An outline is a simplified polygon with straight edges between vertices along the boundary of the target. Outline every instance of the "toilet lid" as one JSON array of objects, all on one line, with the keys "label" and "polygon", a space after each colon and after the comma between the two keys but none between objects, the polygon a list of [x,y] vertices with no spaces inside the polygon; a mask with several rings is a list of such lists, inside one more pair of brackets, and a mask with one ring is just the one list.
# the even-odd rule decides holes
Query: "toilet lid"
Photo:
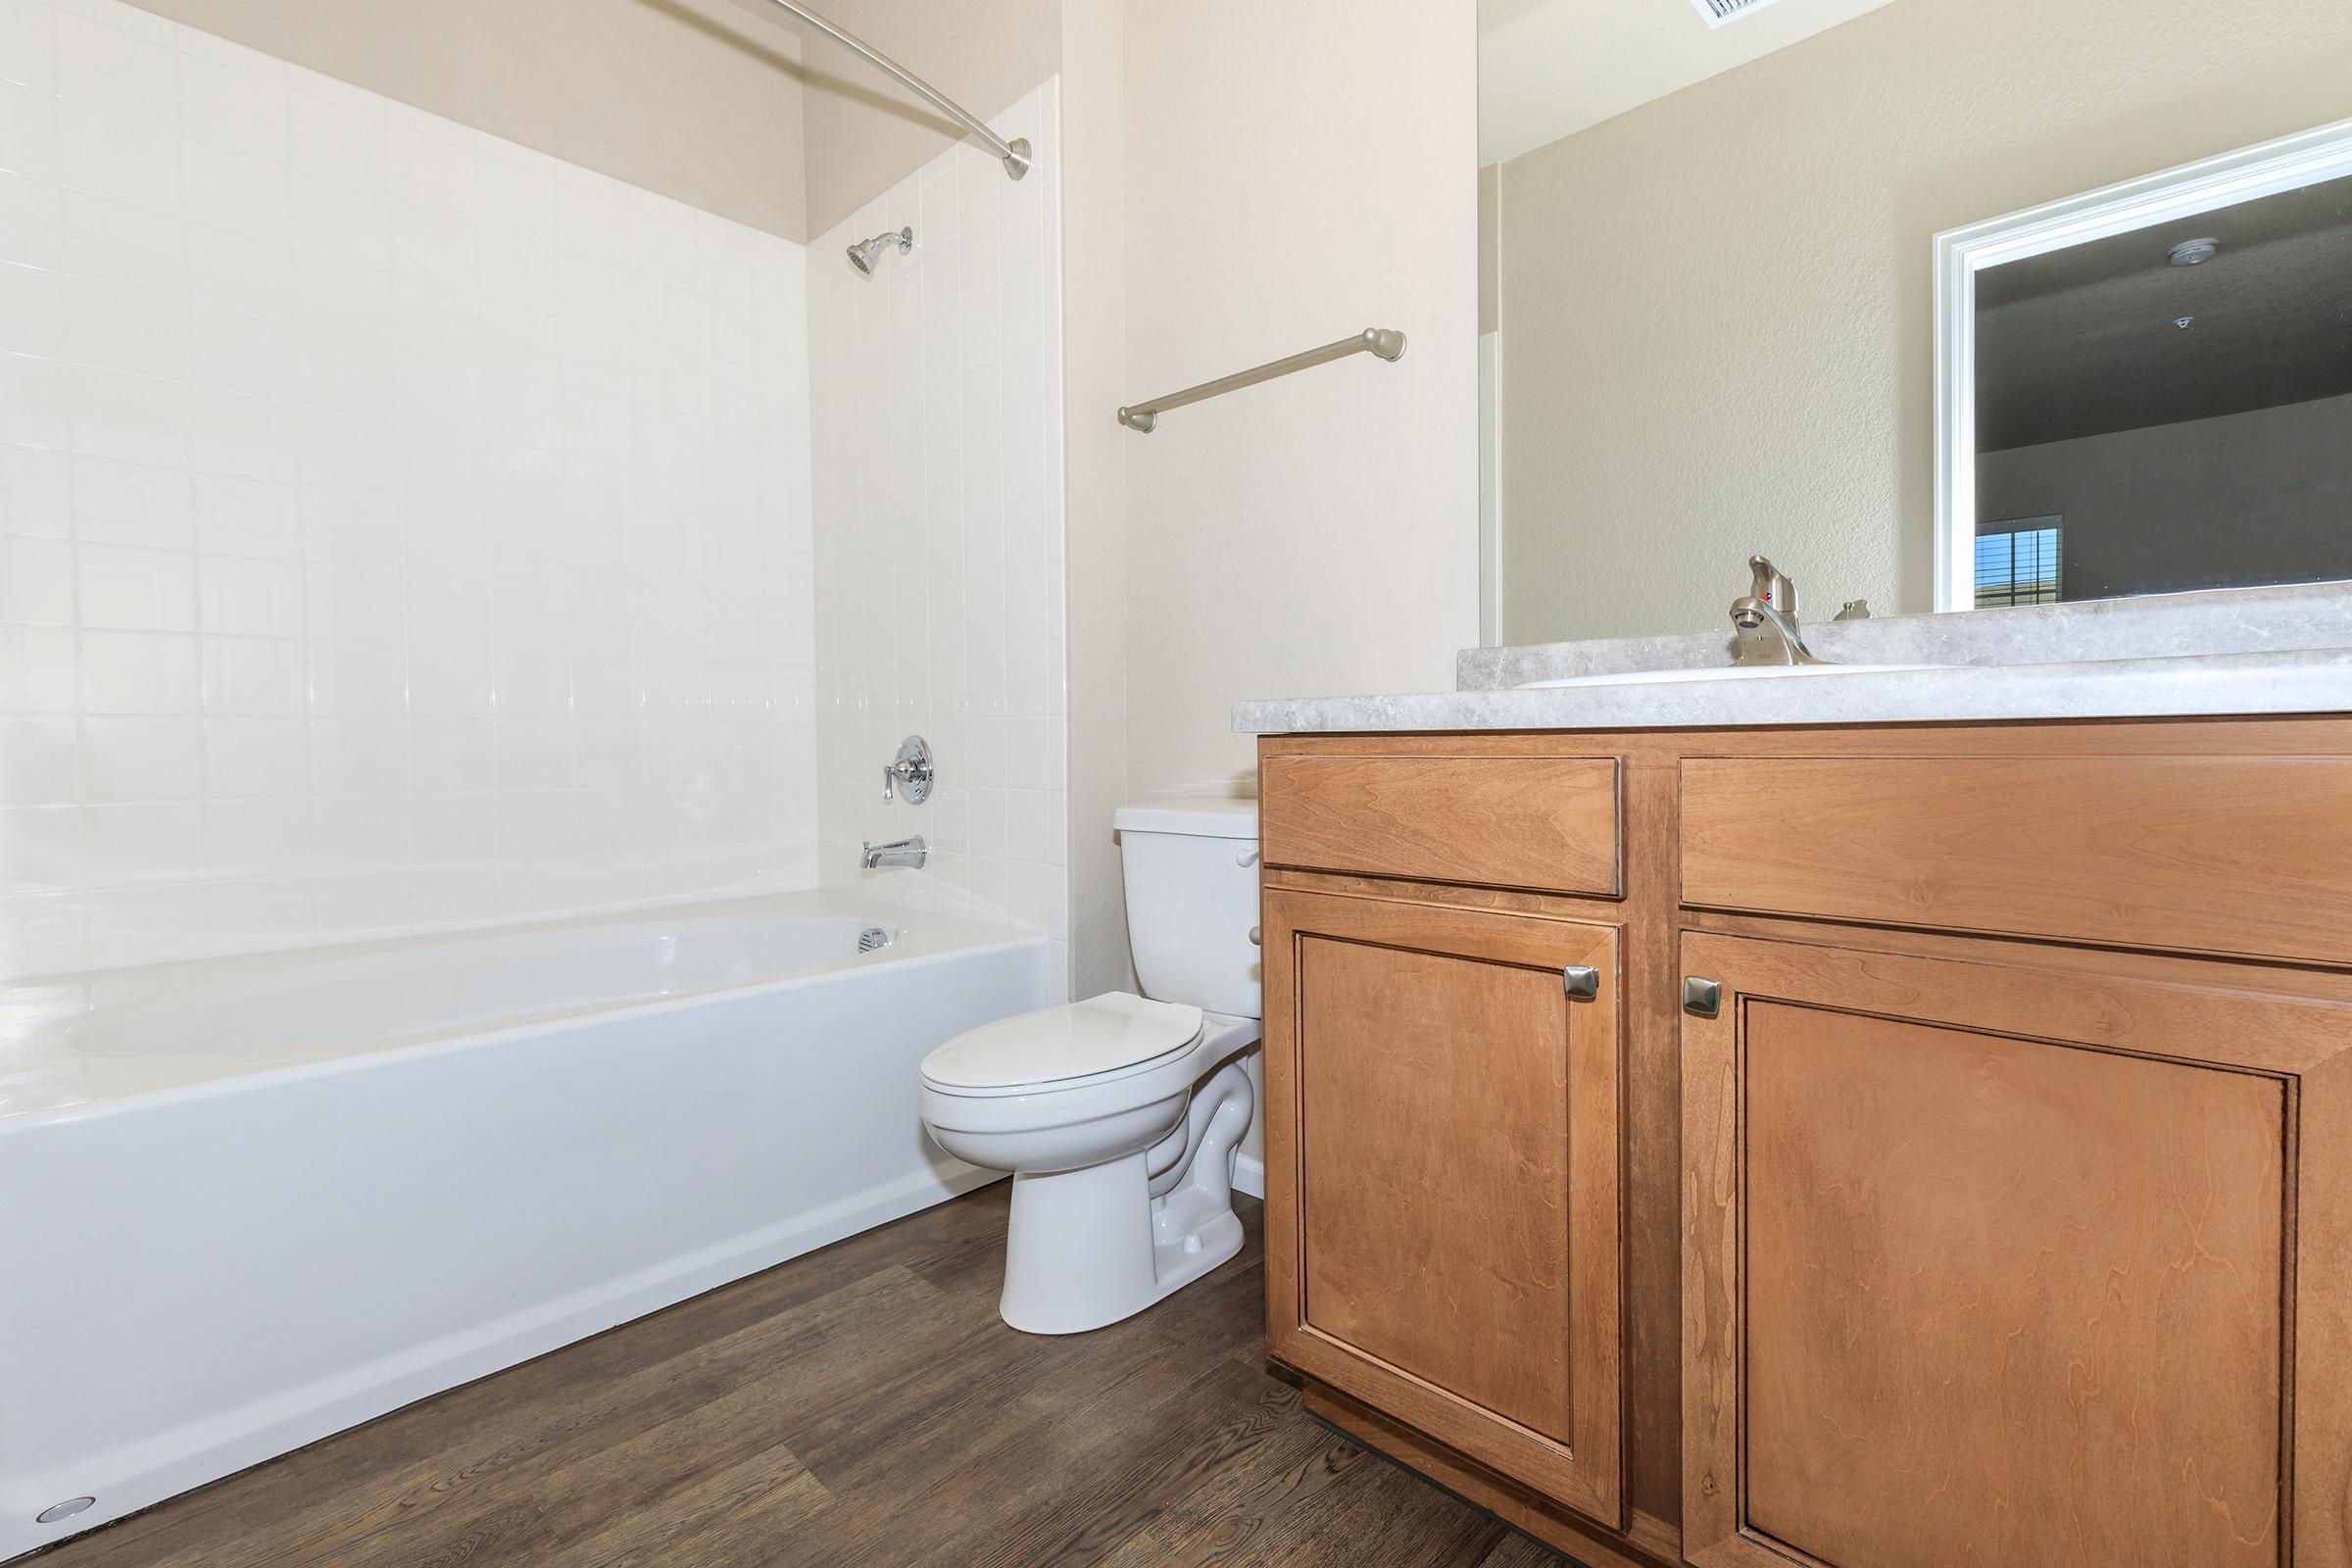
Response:
[{"label": "toilet lid", "polygon": [[1073,1004],[1017,1015],[961,1034],[925,1056],[921,1070],[926,1080],[946,1088],[988,1089],[1082,1078],[1139,1065],[1190,1046],[1202,1030],[1203,1016],[1200,1007],[1155,1002],[1125,993],[1109,993]]}]

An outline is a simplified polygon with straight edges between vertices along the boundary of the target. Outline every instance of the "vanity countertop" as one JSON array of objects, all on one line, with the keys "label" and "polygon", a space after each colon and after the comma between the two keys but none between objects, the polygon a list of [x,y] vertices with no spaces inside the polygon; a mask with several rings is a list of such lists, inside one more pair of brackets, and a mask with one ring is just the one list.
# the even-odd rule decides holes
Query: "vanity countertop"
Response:
[{"label": "vanity countertop", "polygon": [[1606,729],[2352,712],[2352,585],[2334,583],[1808,625],[1805,635],[1821,656],[1844,663],[1924,663],[1940,667],[1767,680],[1711,680],[1519,689],[1525,681],[1729,664],[1729,638],[1714,633],[1464,651],[1457,662],[1457,691],[1425,694],[1255,701],[1236,705],[1233,728],[1250,733]]},{"label": "vanity countertop", "polygon": [[2021,665],[1960,666],[1764,681],[1702,681],[1243,702],[1235,710],[1234,728],[1247,733],[1619,729],[2329,712],[2352,712],[2352,648],[2274,654],[2206,655]]}]

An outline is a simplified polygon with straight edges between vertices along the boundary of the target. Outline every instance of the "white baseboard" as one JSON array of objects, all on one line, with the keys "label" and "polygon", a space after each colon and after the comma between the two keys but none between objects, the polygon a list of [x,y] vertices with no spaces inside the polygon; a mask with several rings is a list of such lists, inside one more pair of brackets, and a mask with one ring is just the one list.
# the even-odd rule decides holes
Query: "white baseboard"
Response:
[{"label": "white baseboard", "polygon": [[1262,1160],[1246,1153],[1237,1153],[1233,1181],[1235,1190],[1262,1200],[1265,1194],[1265,1175]]}]

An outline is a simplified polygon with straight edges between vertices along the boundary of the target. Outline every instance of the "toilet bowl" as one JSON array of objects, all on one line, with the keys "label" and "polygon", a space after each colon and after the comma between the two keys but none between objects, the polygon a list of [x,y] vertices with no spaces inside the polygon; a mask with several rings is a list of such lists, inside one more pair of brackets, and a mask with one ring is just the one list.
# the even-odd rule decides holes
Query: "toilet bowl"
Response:
[{"label": "toilet bowl", "polygon": [[1131,936],[1142,996],[1116,992],[1002,1020],[953,1039],[922,1062],[919,1116],[940,1148],[973,1165],[1013,1173],[1001,1316],[1016,1330],[1059,1335],[1102,1327],[1143,1310],[1237,1254],[1244,1237],[1231,1200],[1233,1162],[1253,1118],[1256,1098],[1245,1059],[1259,1043],[1254,808],[1248,803],[1162,803],[1117,811]]},{"label": "toilet bowl", "polygon": [[[921,1117],[941,1148],[971,1164],[1013,1172],[1002,1314],[1012,1327],[1044,1335],[1102,1327],[1138,1312],[1235,1255],[1244,1238],[1231,1204],[1231,1162],[1255,1109],[1250,1080],[1238,1055],[1259,1040],[1258,1023],[1114,993],[999,1023],[957,1038],[924,1061]],[[1096,1066],[1050,1075],[1045,1063],[1071,1059],[1063,1044],[1072,1037],[1096,1041]]]}]

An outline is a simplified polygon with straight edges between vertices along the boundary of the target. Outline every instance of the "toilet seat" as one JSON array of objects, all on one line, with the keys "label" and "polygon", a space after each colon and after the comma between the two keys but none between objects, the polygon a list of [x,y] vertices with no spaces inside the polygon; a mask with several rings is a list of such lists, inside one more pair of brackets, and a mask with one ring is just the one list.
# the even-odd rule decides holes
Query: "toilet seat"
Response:
[{"label": "toilet seat", "polygon": [[1196,1046],[1203,1032],[1204,1015],[1200,1007],[1152,1001],[1127,993],[1107,993],[1080,1002],[1013,1016],[959,1035],[925,1056],[920,1068],[925,1087],[950,1096],[983,1098],[1023,1096],[1103,1083],[1149,1071]]}]

